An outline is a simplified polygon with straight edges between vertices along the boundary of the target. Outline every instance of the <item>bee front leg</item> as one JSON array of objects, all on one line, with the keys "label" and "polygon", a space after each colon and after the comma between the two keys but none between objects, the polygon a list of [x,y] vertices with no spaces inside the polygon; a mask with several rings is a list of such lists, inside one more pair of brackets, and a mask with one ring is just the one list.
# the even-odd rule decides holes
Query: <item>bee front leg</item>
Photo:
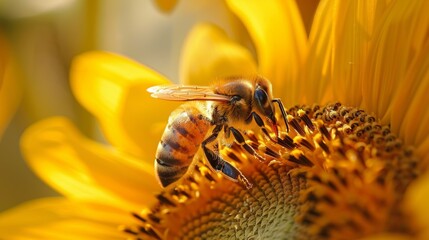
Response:
[{"label": "bee front leg", "polygon": [[258,126],[262,129],[263,132],[271,141],[276,142],[270,135],[262,119],[256,112],[252,112],[249,118],[248,122],[250,122],[252,118],[252,116]]},{"label": "bee front leg", "polygon": [[232,132],[235,139],[247,152],[251,154],[255,157],[262,161],[265,161],[265,158],[258,154],[255,149],[246,143],[244,138],[240,131],[234,128],[235,127],[231,127],[228,129]]}]

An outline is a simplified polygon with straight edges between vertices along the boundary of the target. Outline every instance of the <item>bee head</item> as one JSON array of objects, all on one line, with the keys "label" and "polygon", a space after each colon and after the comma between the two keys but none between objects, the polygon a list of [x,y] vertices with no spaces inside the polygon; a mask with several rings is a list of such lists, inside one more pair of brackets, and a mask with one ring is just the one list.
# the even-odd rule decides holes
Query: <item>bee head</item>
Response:
[{"label": "bee head", "polygon": [[215,89],[215,93],[223,95],[230,96],[230,102],[218,106],[218,110],[224,110],[224,115],[228,116],[228,120],[246,122],[251,121],[251,113],[254,111],[260,115],[265,116],[267,120],[277,133],[277,121],[276,121],[274,109],[272,101],[272,94],[271,83],[266,79],[258,76],[252,79],[236,78],[227,79],[227,81],[219,85]]}]

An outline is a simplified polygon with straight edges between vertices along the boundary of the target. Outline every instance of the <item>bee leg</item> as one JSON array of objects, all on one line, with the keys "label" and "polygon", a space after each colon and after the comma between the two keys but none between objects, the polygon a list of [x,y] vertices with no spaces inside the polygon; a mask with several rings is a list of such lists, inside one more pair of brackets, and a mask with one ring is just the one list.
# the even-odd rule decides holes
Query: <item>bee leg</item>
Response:
[{"label": "bee leg", "polygon": [[224,128],[225,138],[229,138],[230,136],[229,126],[228,125],[224,125]]},{"label": "bee leg", "polygon": [[206,146],[216,139],[223,126],[224,125],[217,125],[210,136],[202,142],[202,147],[206,157],[209,163],[214,170],[222,172],[226,176],[230,179],[234,181],[240,181],[245,185],[247,189],[251,189],[252,185],[242,173],[235,167],[223,159],[217,154]]},{"label": "bee leg", "polygon": [[279,106],[280,111],[281,109],[282,116],[284,120],[287,130],[288,134],[289,133],[289,129],[287,117],[287,113],[280,98],[276,98],[271,101],[274,102],[278,104]]},{"label": "bee leg", "polygon": [[252,147],[246,143],[244,138],[242,134],[236,129],[233,127],[229,127],[230,131],[232,132],[235,139],[247,152],[251,154],[255,157],[262,161],[265,161],[265,158],[258,154],[253,147]]},{"label": "bee leg", "polygon": [[272,141],[277,142],[273,139],[272,139],[268,132],[267,128],[266,128],[264,123],[262,119],[256,112],[252,112],[250,117],[249,117],[251,122],[251,120],[252,116],[258,126],[262,129],[263,133]]},{"label": "bee leg", "polygon": [[241,171],[240,171],[235,167],[228,162],[224,160],[217,154],[205,146],[203,146],[203,149],[207,159],[210,164],[214,170],[222,172],[226,177],[233,181],[239,181],[244,184],[247,189],[251,189],[252,185],[247,179]]},{"label": "bee leg", "polygon": [[225,125],[216,125],[216,126],[213,130],[210,136],[205,139],[202,143],[202,147],[205,148],[206,148],[206,145],[212,142],[217,138],[219,133],[222,129],[222,127]]}]

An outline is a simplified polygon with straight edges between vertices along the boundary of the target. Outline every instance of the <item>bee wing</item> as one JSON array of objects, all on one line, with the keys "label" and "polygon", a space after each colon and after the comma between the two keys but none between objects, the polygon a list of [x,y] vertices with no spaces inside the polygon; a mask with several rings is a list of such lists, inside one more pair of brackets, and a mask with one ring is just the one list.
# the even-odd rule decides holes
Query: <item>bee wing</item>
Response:
[{"label": "bee wing", "polygon": [[177,101],[193,101],[197,100],[216,101],[230,101],[231,97],[214,93],[212,88],[207,86],[202,86],[180,85],[161,85],[157,86],[154,86],[147,89],[148,92],[151,93],[152,97],[166,100]]}]

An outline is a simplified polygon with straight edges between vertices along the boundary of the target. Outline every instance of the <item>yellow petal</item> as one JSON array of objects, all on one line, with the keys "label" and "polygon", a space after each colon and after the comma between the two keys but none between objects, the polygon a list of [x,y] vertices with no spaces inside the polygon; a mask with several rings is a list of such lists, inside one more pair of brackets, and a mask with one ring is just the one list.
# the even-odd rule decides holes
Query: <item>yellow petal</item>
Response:
[{"label": "yellow petal", "polygon": [[[367,58],[362,77],[364,79],[362,89],[364,95],[362,107],[382,118],[385,123],[391,119],[389,111],[396,111],[392,107],[389,109],[392,98],[396,91],[402,91],[400,84],[404,81],[410,81],[410,79],[406,79],[407,71],[411,63],[421,49],[424,43],[422,35],[426,34],[429,22],[425,9],[429,7],[427,1],[393,1],[386,3],[382,1],[378,1],[374,7],[372,24],[369,28],[367,37],[370,41],[370,45],[366,48],[353,48],[357,56],[360,51],[367,51]],[[361,28],[360,22],[356,21],[355,28]],[[364,12],[365,8],[356,10],[358,12]],[[360,3],[367,1],[358,1]]]},{"label": "yellow petal", "polygon": [[307,40],[305,29],[295,2],[293,1],[276,0],[264,1],[228,0],[227,3],[231,9],[242,21],[248,30],[254,42],[258,56],[259,72],[273,82],[274,96],[283,96],[287,105],[291,104],[298,99],[295,91],[297,78],[304,60],[306,54]]},{"label": "yellow petal", "polygon": [[[360,106],[362,99],[362,81],[366,80],[369,83],[373,83],[374,79],[370,80],[364,78],[365,64],[367,60],[369,39],[372,35],[372,31],[373,19],[376,12],[375,4],[371,1],[356,1],[326,1],[331,5],[333,21],[332,28],[332,36],[331,45],[332,53],[331,74],[332,84],[334,88],[334,99],[347,105],[356,106]],[[363,95],[366,97],[367,93]]]},{"label": "yellow petal", "polygon": [[142,160],[132,158],[94,142],[82,136],[68,120],[60,117],[43,120],[30,127],[23,135],[21,141],[22,152],[29,164],[38,175],[53,188],[64,195],[74,199],[79,199],[88,201],[110,203],[114,205],[122,205],[130,209],[140,208],[146,204],[150,204],[154,200],[152,194],[160,189],[155,179],[153,165]]},{"label": "yellow petal", "polygon": [[[428,68],[429,64],[428,55],[429,49],[426,32],[429,27],[429,18],[424,9],[428,9],[429,5],[428,1],[392,1],[387,3],[382,1],[322,1],[316,14],[310,38],[310,50],[304,79],[311,79],[311,84],[315,84],[320,92],[316,93],[318,97],[322,96],[322,102],[328,100],[335,100],[347,105],[361,106],[367,111],[382,119],[382,123],[390,123],[394,132],[399,133],[406,143],[417,146],[424,142],[429,134],[429,128],[427,123],[429,118],[424,104],[428,102]],[[319,75],[321,76],[318,85],[316,82]],[[333,97],[329,99],[332,87]],[[323,93],[327,94],[324,98]]]},{"label": "yellow petal", "polygon": [[18,107],[22,95],[21,88],[20,83],[19,85],[20,80],[17,73],[16,65],[15,61],[11,55],[6,42],[1,33],[0,34],[0,140],[3,133],[9,122],[13,116]]},{"label": "yellow petal", "polygon": [[[426,36],[423,38],[427,41],[422,41],[419,35],[424,32],[429,28],[429,19],[426,14],[421,13],[420,8],[416,15],[420,15],[420,19],[415,21],[417,25],[408,35],[412,35],[411,39],[402,47],[408,49],[408,61],[404,64],[407,70],[402,80],[398,85],[396,93],[390,106],[388,116],[391,120],[391,125],[395,132],[399,132],[407,144],[415,145],[419,147],[422,143],[428,140],[429,132],[429,111],[426,104],[429,102],[429,97],[428,93],[429,89],[429,43]],[[429,150],[427,147],[425,151]]]},{"label": "yellow petal", "polygon": [[168,12],[167,13],[172,11],[176,5],[178,1],[176,0],[155,0],[155,3],[161,11],[166,12]]},{"label": "yellow petal", "polygon": [[126,235],[118,230],[118,226],[133,222],[131,215],[126,211],[113,207],[108,206],[74,202],[63,198],[47,198],[32,201],[21,205],[0,214],[0,235],[2,239],[16,240],[31,239],[53,239],[64,240],[81,239],[85,240],[108,239],[125,239]]},{"label": "yellow petal", "polygon": [[310,104],[317,103],[321,104],[334,101],[331,80],[331,76],[330,72],[331,68],[332,38],[333,13],[334,5],[327,1],[321,1],[315,14],[314,19],[309,38],[308,55],[304,69],[301,73],[301,82],[305,83],[302,88],[298,89],[302,98],[299,102]]},{"label": "yellow petal", "polygon": [[400,135],[403,137],[406,143],[417,147],[429,138],[429,111],[426,104],[429,102],[429,53],[429,42],[424,50],[418,53],[404,79],[399,86],[400,91],[397,92],[391,107],[391,118],[392,126],[395,131],[399,130]]},{"label": "yellow petal", "polygon": [[113,144],[120,149],[138,156],[150,156],[155,154],[156,148],[161,135],[170,113],[179,104],[152,98],[146,89],[154,85],[166,84],[171,83],[157,73],[138,63],[121,56],[102,52],[90,52],[79,56],[74,60],[71,71],[71,78],[72,90],[81,104],[99,119],[107,139]]},{"label": "yellow petal", "polygon": [[180,69],[181,73],[181,82],[186,84],[203,85],[209,85],[215,79],[228,76],[241,75],[253,75],[257,73],[256,64],[250,52],[243,47],[229,39],[221,29],[211,24],[199,24],[193,28],[186,41],[182,56]]},{"label": "yellow petal", "polygon": [[427,206],[427,201],[429,197],[429,174],[425,174],[411,184],[406,193],[404,201],[406,210],[411,214],[412,220],[416,222],[414,224],[421,230],[419,235],[421,235],[419,239],[429,239],[429,209]]}]

